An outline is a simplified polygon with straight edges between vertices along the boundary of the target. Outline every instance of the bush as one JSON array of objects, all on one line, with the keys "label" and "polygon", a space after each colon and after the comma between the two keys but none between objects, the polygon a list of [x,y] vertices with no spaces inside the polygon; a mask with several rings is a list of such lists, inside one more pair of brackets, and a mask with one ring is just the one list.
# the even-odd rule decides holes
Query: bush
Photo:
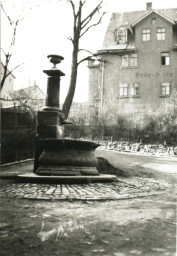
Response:
[{"label": "bush", "polygon": [[77,119],[74,135],[71,127],[70,132],[74,138],[77,129],[78,132],[77,137],[86,137],[103,139],[106,137],[113,137],[115,140],[138,141],[141,139],[145,142],[162,142],[166,141],[172,143],[177,140],[177,92],[175,89],[171,94],[171,96],[165,99],[160,106],[153,111],[145,111],[141,112],[136,109],[134,109],[132,104],[127,104],[124,112],[121,112],[118,105],[114,103],[114,100],[105,102],[102,110],[99,109],[98,105],[84,107],[82,112],[81,106],[74,112],[72,118],[76,115]]}]

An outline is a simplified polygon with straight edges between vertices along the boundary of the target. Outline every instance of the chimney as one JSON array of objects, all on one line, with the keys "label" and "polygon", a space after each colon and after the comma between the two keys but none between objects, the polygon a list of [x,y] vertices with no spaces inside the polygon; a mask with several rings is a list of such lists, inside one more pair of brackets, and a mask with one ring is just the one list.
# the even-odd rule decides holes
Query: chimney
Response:
[{"label": "chimney", "polygon": [[152,2],[147,2],[146,5],[146,10],[152,10]]}]

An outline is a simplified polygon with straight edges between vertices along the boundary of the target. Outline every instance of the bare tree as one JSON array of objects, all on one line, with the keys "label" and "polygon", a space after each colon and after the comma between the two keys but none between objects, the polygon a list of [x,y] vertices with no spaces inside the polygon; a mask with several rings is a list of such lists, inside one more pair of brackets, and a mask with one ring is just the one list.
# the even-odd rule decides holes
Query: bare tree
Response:
[{"label": "bare tree", "polygon": [[9,70],[9,65],[13,52],[15,44],[16,39],[17,29],[19,23],[23,18],[22,19],[18,19],[15,21],[12,20],[5,10],[5,9],[2,3],[1,4],[1,8],[3,12],[8,20],[10,25],[11,26],[13,31],[12,36],[9,47],[6,53],[5,50],[1,48],[2,53],[3,52],[5,59],[4,63],[1,62],[1,63],[3,67],[3,73],[1,81],[1,89],[2,89],[6,79],[12,72],[20,66],[23,64],[20,64],[14,67],[13,69]]},{"label": "bare tree", "polygon": [[[100,1],[100,2],[87,16],[83,18],[82,16],[83,8],[86,2],[86,0],[81,0],[79,1],[79,5],[77,7],[73,2],[73,0],[68,1],[70,2],[72,8],[74,21],[73,28],[73,37],[68,38],[72,43],[73,47],[72,54],[71,73],[69,89],[65,100],[63,106],[63,113],[65,114],[65,118],[67,118],[71,107],[75,92],[76,85],[77,79],[78,66],[84,61],[91,59],[93,55],[97,55],[92,53],[84,49],[80,49],[79,46],[80,39],[88,32],[91,28],[100,24],[105,13],[103,12],[95,23],[93,22],[93,18],[95,14],[99,12],[102,7],[102,5],[103,1]],[[82,50],[89,52],[90,55],[80,60],[78,59],[78,55],[80,51],[84,51]]]}]

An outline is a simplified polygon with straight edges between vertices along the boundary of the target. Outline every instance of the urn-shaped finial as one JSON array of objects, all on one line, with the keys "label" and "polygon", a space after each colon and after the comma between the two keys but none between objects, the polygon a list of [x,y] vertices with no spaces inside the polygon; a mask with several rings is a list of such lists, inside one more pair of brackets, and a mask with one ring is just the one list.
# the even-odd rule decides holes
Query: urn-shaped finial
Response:
[{"label": "urn-shaped finial", "polygon": [[52,54],[47,56],[49,59],[51,63],[53,63],[54,66],[52,67],[56,68],[56,65],[60,63],[64,58],[63,57],[59,55]]}]

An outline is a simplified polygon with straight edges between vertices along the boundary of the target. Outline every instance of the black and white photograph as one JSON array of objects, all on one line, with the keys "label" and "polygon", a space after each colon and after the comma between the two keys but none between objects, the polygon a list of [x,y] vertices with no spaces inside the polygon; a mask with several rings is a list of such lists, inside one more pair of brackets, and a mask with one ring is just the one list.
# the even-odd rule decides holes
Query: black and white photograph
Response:
[{"label": "black and white photograph", "polygon": [[176,224],[177,214],[176,191],[177,183],[177,0],[123,0],[0,0],[0,7],[0,81],[1,85],[0,104],[0,141],[1,145],[0,158],[0,256],[141,256],[177,256]]}]

